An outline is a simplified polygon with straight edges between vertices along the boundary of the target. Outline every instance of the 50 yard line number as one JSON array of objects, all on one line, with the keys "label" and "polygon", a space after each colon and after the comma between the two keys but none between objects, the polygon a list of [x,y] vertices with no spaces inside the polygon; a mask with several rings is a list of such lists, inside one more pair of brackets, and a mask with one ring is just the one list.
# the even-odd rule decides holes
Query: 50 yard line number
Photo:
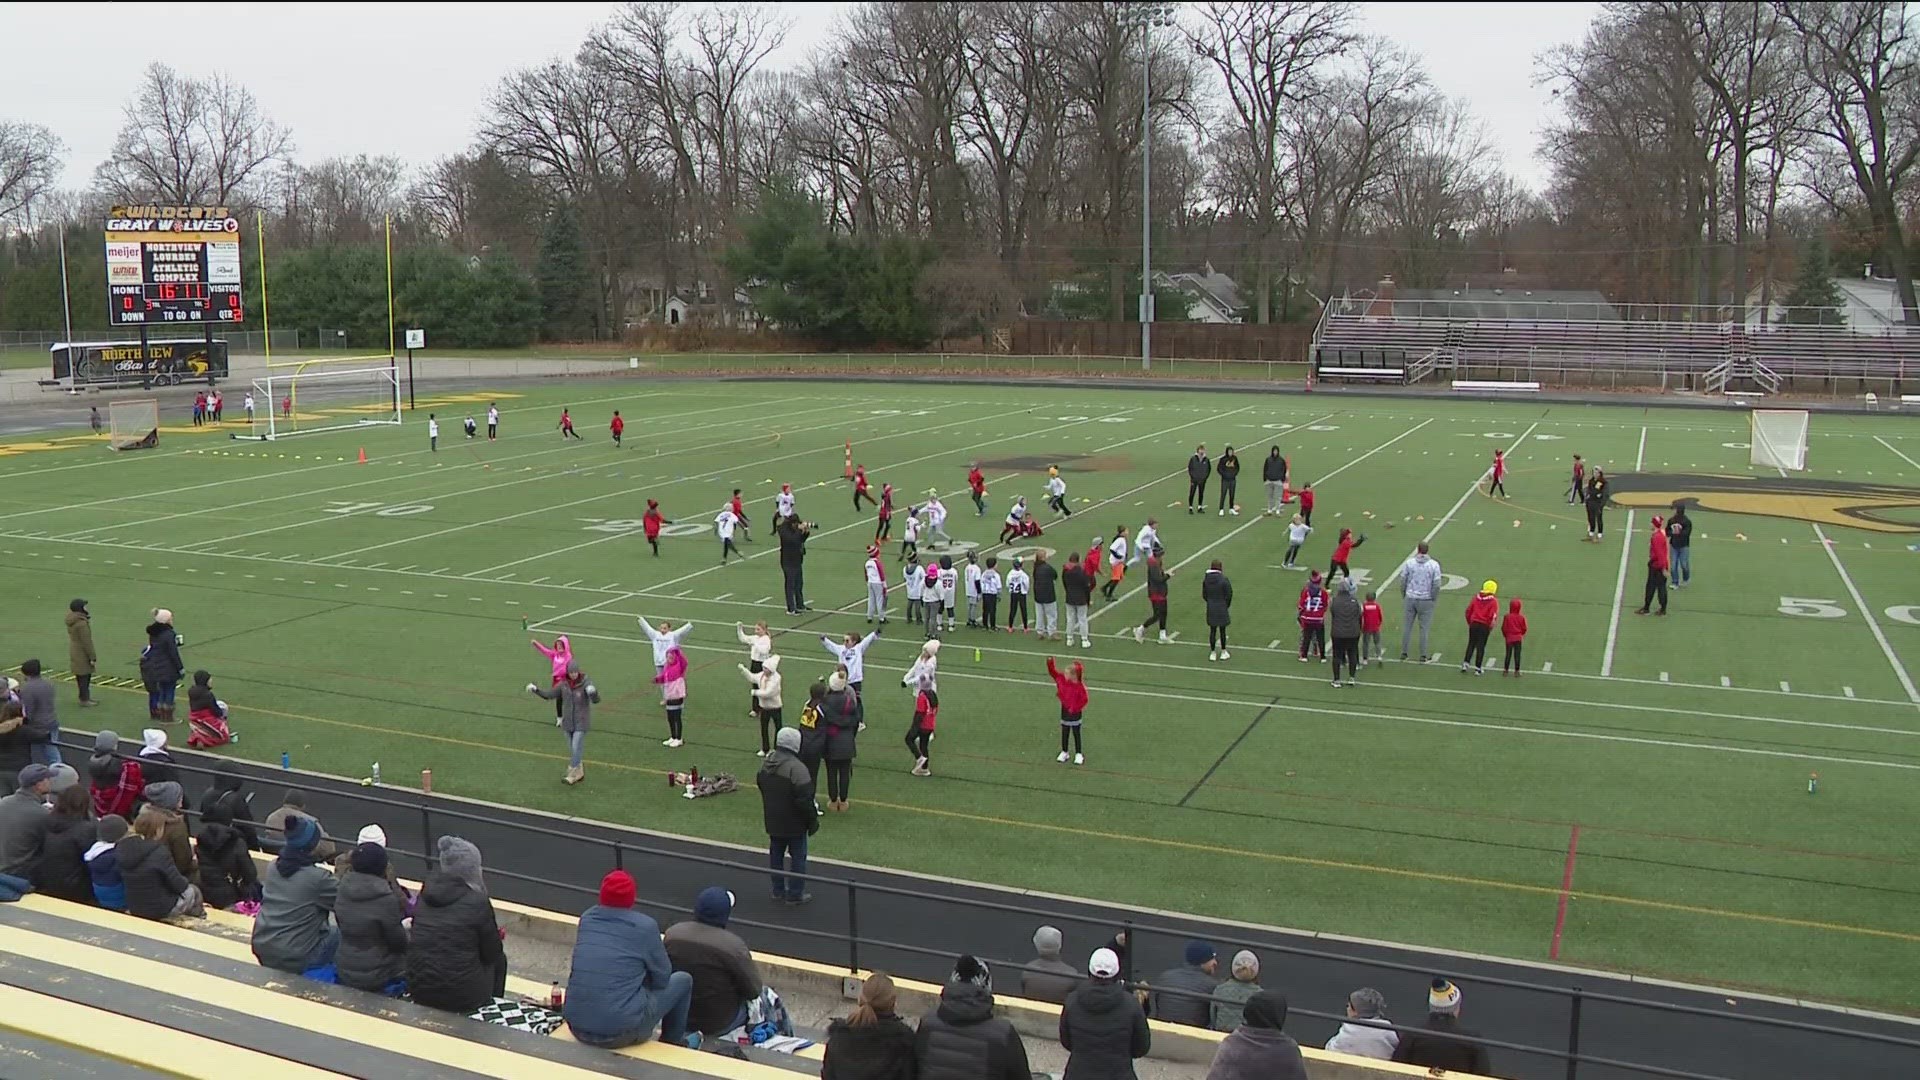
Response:
[{"label": "50 yard line number", "polygon": [[[1832,619],[1843,618],[1848,614],[1848,610],[1832,599],[1791,597],[1781,596],[1777,611],[1782,614],[1802,617]],[[1884,615],[1889,619],[1910,625],[1920,626],[1920,605],[1895,605],[1884,609]]]}]

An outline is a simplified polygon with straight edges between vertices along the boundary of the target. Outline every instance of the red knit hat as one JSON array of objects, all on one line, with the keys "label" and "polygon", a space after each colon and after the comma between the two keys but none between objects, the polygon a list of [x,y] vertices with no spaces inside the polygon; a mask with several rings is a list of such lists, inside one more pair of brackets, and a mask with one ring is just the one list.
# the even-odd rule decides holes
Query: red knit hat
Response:
[{"label": "red knit hat", "polygon": [[613,870],[604,877],[600,888],[599,901],[602,906],[617,908],[632,908],[636,898],[636,885],[634,879],[625,870]]}]

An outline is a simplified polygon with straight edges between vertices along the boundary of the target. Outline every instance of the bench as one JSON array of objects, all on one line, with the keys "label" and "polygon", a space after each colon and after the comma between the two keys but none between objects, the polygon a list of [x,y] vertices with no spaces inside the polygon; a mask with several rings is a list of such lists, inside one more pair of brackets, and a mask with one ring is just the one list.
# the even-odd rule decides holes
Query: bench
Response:
[{"label": "bench", "polygon": [[1909,409],[1920,408],[1920,394],[1902,394],[1898,400],[1898,407],[1905,409]]},{"label": "bench", "polygon": [[1316,379],[1335,379],[1353,381],[1369,381],[1401,383],[1405,381],[1405,368],[1319,366],[1316,371]]},{"label": "bench", "polygon": [[1470,380],[1452,380],[1451,385],[1452,391],[1473,393],[1484,392],[1507,392],[1536,393],[1542,390],[1541,384],[1536,381]]}]

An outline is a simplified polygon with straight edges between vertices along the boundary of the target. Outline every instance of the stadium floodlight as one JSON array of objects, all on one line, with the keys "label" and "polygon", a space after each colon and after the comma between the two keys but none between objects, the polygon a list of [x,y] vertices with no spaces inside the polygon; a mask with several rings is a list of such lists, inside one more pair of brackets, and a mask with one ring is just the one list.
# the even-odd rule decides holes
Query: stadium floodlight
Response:
[{"label": "stadium floodlight", "polygon": [[1151,264],[1151,88],[1150,77],[1152,37],[1154,29],[1174,26],[1175,4],[1162,2],[1132,2],[1119,5],[1117,16],[1118,24],[1128,29],[1140,29],[1142,36],[1142,280],[1139,301],[1142,371],[1151,370],[1151,329],[1154,313]]}]

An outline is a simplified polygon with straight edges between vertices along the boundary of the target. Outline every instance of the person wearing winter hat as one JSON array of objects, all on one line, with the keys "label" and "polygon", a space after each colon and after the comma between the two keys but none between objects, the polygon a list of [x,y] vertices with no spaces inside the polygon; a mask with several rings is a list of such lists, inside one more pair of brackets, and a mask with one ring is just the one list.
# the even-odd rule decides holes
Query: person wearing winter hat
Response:
[{"label": "person wearing winter hat", "polygon": [[624,870],[613,870],[602,879],[598,903],[584,911],[579,920],[562,1014],[575,1039],[590,1045],[615,1049],[647,1041],[659,1027],[661,1041],[698,1048],[702,1037],[687,1026],[694,985],[693,975],[674,969],[654,919],[634,909],[637,889],[634,879]]},{"label": "person wearing winter hat", "polygon": [[92,630],[90,614],[87,610],[87,600],[74,598],[70,603],[65,622],[69,643],[69,669],[75,678],[79,703],[83,707],[91,707],[97,704],[91,696],[91,683],[98,661]]},{"label": "person wearing winter hat", "polygon": [[647,507],[642,519],[644,536],[654,556],[659,557],[659,539],[663,525],[674,524],[661,514],[657,500],[647,499]]},{"label": "person wearing winter hat", "polygon": [[1347,1020],[1325,1046],[1328,1051],[1382,1060],[1391,1060],[1400,1041],[1400,1034],[1382,1025],[1387,1023],[1385,997],[1377,990],[1367,986],[1351,992],[1346,1008]]},{"label": "person wearing winter hat", "polygon": [[1472,670],[1476,675],[1484,675],[1486,646],[1495,621],[1498,615],[1497,582],[1490,579],[1483,583],[1481,591],[1469,601],[1465,614],[1470,637],[1460,667],[1462,673]]},{"label": "person wearing winter hat", "polygon": [[320,827],[312,819],[296,815],[286,819],[284,847],[261,882],[260,910],[253,927],[252,950],[263,966],[294,974],[333,964],[342,935],[332,919],[338,893],[338,881],[319,864],[315,849],[320,840]]},{"label": "person wearing winter hat", "polygon": [[120,814],[108,814],[100,817],[96,824],[97,838],[84,854],[95,902],[104,909],[125,911],[127,906],[126,888],[119,867],[115,846],[130,832],[127,820]]},{"label": "person wearing winter hat", "polygon": [[228,708],[225,702],[218,699],[210,684],[212,674],[205,669],[195,670],[192,684],[189,688],[189,747],[197,749],[210,749],[238,741],[239,736],[228,725]]},{"label": "person wearing winter hat", "polygon": [[286,823],[291,816],[303,816],[313,821],[320,829],[321,837],[315,851],[316,858],[322,861],[331,861],[336,855],[336,846],[332,840],[326,838],[327,831],[323,823],[307,809],[304,792],[298,789],[290,789],[284,794],[282,805],[269,813],[264,822],[266,831],[265,842],[268,850],[276,850],[284,831]]},{"label": "person wearing winter hat", "polygon": [[103,729],[96,733],[93,754],[87,762],[94,815],[100,819],[113,814],[124,818],[132,814],[146,783],[141,764],[135,758],[121,758],[117,752],[119,737],[115,731]]},{"label": "person wearing winter hat", "polygon": [[756,658],[751,668],[745,665],[735,665],[749,684],[754,714],[759,720],[761,747],[760,755],[764,757],[771,749],[769,745],[770,729],[775,732],[781,730],[783,721],[783,679],[780,672],[781,657],[770,652],[762,658]]},{"label": "person wearing winter hat", "polygon": [[571,761],[562,782],[571,785],[584,781],[583,753],[586,737],[591,725],[592,706],[601,702],[597,688],[575,661],[569,659],[565,666],[563,678],[549,689],[543,689],[534,683],[527,683],[527,691],[543,699],[555,701],[560,709],[556,724],[567,738]]},{"label": "person wearing winter hat", "polygon": [[1361,663],[1360,644],[1363,628],[1363,614],[1354,580],[1350,574],[1340,580],[1329,603],[1327,622],[1333,657],[1332,686],[1342,686],[1342,669],[1346,671],[1346,685],[1354,685]]},{"label": "person wearing winter hat", "polygon": [[1207,1080],[1307,1080],[1308,1075],[1299,1044],[1282,1031],[1288,1009],[1285,997],[1274,990],[1262,990],[1247,999],[1243,1021],[1220,1044],[1207,1074]]},{"label": "person wearing winter hat", "polygon": [[1670,545],[1663,516],[1654,515],[1651,520],[1648,558],[1647,563],[1648,573],[1642,607],[1636,610],[1636,614],[1647,615],[1657,594],[1659,602],[1658,615],[1666,616],[1668,604],[1668,573],[1670,566]]},{"label": "person wearing winter hat", "polygon": [[334,914],[341,938],[336,957],[337,976],[341,984],[380,994],[404,977],[410,937],[404,922],[406,912],[402,899],[388,883],[391,870],[382,835],[380,843],[364,839],[346,854],[347,869],[340,875]]},{"label": "person wearing winter hat", "polygon": [[51,791],[52,769],[46,765],[30,763],[19,771],[15,790],[0,800],[0,873],[25,880],[41,854],[48,814],[47,799]]},{"label": "person wearing winter hat", "polygon": [[1522,601],[1517,597],[1510,600],[1507,614],[1503,618],[1501,628],[1505,645],[1502,672],[1503,677],[1510,675],[1517,678],[1522,674],[1522,651],[1523,641],[1528,631],[1528,621],[1522,613]]},{"label": "person wearing winter hat", "polygon": [[1154,1019],[1204,1028],[1208,1027],[1210,1016],[1210,999],[1217,984],[1218,958],[1214,948],[1209,942],[1194,940],[1187,943],[1183,951],[1184,964],[1164,972],[1155,980],[1151,997],[1151,1010]]},{"label": "person wearing winter hat", "polygon": [[173,780],[147,784],[142,795],[148,805],[164,815],[165,824],[163,840],[180,873],[190,881],[198,882],[198,866],[184,812],[184,792],[181,784]]},{"label": "person wearing winter hat", "polygon": [[695,899],[693,919],[676,923],[664,933],[664,946],[674,971],[687,973],[692,979],[691,1002],[687,1012],[686,1027],[707,1037],[717,1037],[740,1027],[747,1019],[749,1003],[761,996],[764,984],[749,947],[740,936],[726,928],[735,902],[731,891],[712,885],[702,890]]},{"label": "person wearing winter hat", "polygon": [[154,806],[146,806],[137,816],[129,833],[116,842],[114,852],[118,870],[124,884],[126,911],[141,918],[161,920],[184,915],[204,916],[204,906],[197,886],[180,873],[161,840],[166,824],[165,815]]},{"label": "person wearing winter hat", "polygon": [[166,723],[174,723],[175,691],[185,670],[180,651],[181,639],[174,627],[174,615],[169,609],[156,608],[146,629],[148,644],[140,659],[139,670],[148,695],[150,719]]},{"label": "person wearing winter hat", "polygon": [[435,843],[440,867],[425,879],[415,908],[407,956],[408,991],[418,1005],[468,1015],[504,993],[508,967],[496,914],[486,890],[479,849],[468,840],[444,835]]},{"label": "person wearing winter hat", "polygon": [[1061,959],[1063,936],[1058,928],[1048,925],[1037,929],[1032,939],[1036,957],[1022,969],[1020,985],[1022,998],[1064,1004],[1067,997],[1084,982],[1077,970]]},{"label": "person wearing winter hat", "polygon": [[259,886],[258,873],[244,835],[236,828],[228,804],[222,801],[208,802],[201,813],[198,831],[195,836],[195,852],[200,864],[200,881],[205,902],[211,907],[230,911],[238,902],[258,900]]},{"label": "person wearing winter hat", "polygon": [[31,761],[52,766],[60,764],[62,760],[57,741],[60,734],[56,703],[57,695],[52,683],[43,676],[41,662],[37,659],[28,659],[19,666],[23,679],[18,689],[18,698],[25,718],[21,729],[26,733]]},{"label": "person wearing winter hat", "polygon": [[1460,989],[1445,978],[1437,977],[1432,980],[1428,995],[1428,1014],[1422,1029],[1402,1033],[1392,1061],[1471,1074],[1491,1075],[1489,1056],[1485,1046],[1476,1041],[1482,1037],[1478,1032],[1461,1026],[1459,1022],[1462,998]]},{"label": "person wearing winter hat", "polygon": [[825,732],[824,762],[828,786],[829,808],[837,812],[846,812],[850,806],[850,790],[859,732],[864,725],[862,719],[864,708],[860,693],[842,666],[829,675],[826,694],[822,700],[821,725]]},{"label": "person wearing winter hat", "polygon": [[[165,730],[158,728],[147,728],[142,731],[142,748],[138,754],[138,763],[143,780],[148,784],[180,780],[180,775],[168,747],[168,736]],[[191,805],[183,800],[183,809]]]},{"label": "person wearing winter hat", "polygon": [[[801,732],[796,728],[780,728],[774,749],[767,753],[755,780],[763,803],[763,822],[768,838],[772,899],[796,905],[811,902],[812,896],[806,889],[808,838],[819,830],[819,814],[814,786],[804,763],[800,760]],[[791,859],[790,875],[785,872]]]},{"label": "person wearing winter hat", "polygon": [[1248,950],[1240,950],[1234,955],[1230,966],[1231,978],[1215,987],[1210,1005],[1210,1025],[1214,1030],[1231,1032],[1242,1024],[1245,1002],[1263,989],[1259,984],[1260,962],[1256,954]]},{"label": "person wearing winter hat", "polygon": [[57,796],[68,789],[79,785],[80,781],[79,773],[73,766],[63,763],[51,765],[53,776],[50,782],[50,795]]},{"label": "person wearing winter hat", "polygon": [[1069,994],[1060,1014],[1059,1041],[1069,1055],[1064,1075],[1067,1080],[1135,1080],[1133,1061],[1145,1056],[1151,1048],[1151,1030],[1138,997],[1120,981],[1121,960],[1112,948],[1099,948],[1089,958],[1089,981]]},{"label": "person wearing winter hat", "polygon": [[962,955],[942,990],[936,1010],[920,1018],[915,1046],[919,1080],[1029,1080],[1031,1075],[1024,1045],[1010,1020],[994,1015],[990,970],[974,956]]}]

